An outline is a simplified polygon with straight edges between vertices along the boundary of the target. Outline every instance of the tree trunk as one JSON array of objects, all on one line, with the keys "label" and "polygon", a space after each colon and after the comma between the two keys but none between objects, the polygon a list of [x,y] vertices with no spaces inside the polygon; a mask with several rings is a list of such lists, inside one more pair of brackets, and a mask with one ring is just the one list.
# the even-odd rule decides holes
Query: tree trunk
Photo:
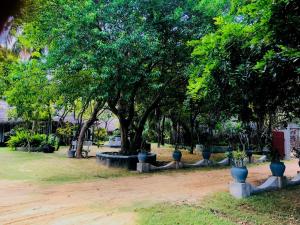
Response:
[{"label": "tree trunk", "polygon": [[165,138],[164,134],[165,128],[165,116],[163,116],[163,118],[161,128],[161,145],[164,146],[165,144],[164,138]]},{"label": "tree trunk", "polygon": [[174,120],[172,120],[172,135],[171,144],[176,145],[177,137],[177,122]]},{"label": "tree trunk", "polygon": [[142,147],[143,138],[142,137],[143,132],[146,121],[147,116],[145,114],[139,122],[138,128],[135,131],[134,137],[132,141],[130,146],[130,150],[135,153]]},{"label": "tree trunk", "polygon": [[176,124],[176,135],[175,144],[175,148],[176,150],[179,144],[179,137],[180,133],[179,135],[180,130],[180,126],[178,121]]},{"label": "tree trunk", "polygon": [[130,145],[128,138],[129,132],[129,126],[127,121],[123,119],[120,119],[119,117],[120,125],[121,141],[121,153],[123,154],[127,154],[129,153],[129,149]]},{"label": "tree trunk", "polygon": [[161,130],[161,124],[159,119],[157,122],[157,126],[156,124],[157,128],[157,147],[160,148],[160,145],[162,141]]},{"label": "tree trunk", "polygon": [[140,149],[142,146],[143,139],[142,136],[145,124],[149,115],[154,109],[157,104],[157,101],[154,101],[151,106],[145,111],[138,124],[138,126],[135,133],[133,141],[131,143],[131,151],[136,153],[138,149]]},{"label": "tree trunk", "polygon": [[52,133],[52,116],[50,111],[49,109],[48,116],[48,123],[47,132],[46,141],[48,142],[50,134]]},{"label": "tree trunk", "polygon": [[137,129],[135,133],[133,141],[131,143],[131,148],[130,146],[131,152],[136,153],[137,153],[137,152],[142,146],[143,138],[142,140],[142,135],[143,129]]},{"label": "tree trunk", "polygon": [[273,117],[272,113],[269,113],[269,118],[268,129],[267,133],[268,131],[267,138],[267,143],[269,146],[273,146],[271,145],[272,141],[272,131],[273,121]]},{"label": "tree trunk", "polygon": [[96,102],[96,103],[94,107],[93,111],[90,118],[85,122],[83,126],[82,125],[78,136],[78,141],[76,151],[76,156],[77,158],[81,158],[82,157],[81,155],[83,146],[84,138],[86,132],[93,124],[97,119],[97,116],[102,107],[103,106],[99,103],[101,102]]},{"label": "tree trunk", "polygon": [[156,127],[157,141],[157,147],[160,148],[161,140],[161,115],[160,110],[161,109],[157,108],[155,110],[156,123]]},{"label": "tree trunk", "polygon": [[190,154],[193,154],[194,146],[194,121],[191,115],[190,122],[191,129],[190,132],[190,145],[191,151],[190,149]]}]

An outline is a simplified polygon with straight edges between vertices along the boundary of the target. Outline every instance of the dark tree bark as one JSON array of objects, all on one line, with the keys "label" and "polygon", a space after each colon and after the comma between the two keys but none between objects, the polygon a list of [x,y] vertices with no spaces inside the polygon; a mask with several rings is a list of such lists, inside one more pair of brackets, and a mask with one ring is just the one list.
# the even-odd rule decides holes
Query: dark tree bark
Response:
[{"label": "dark tree bark", "polygon": [[177,122],[176,122],[172,120],[172,135],[171,144],[175,145],[176,144],[177,132]]},{"label": "dark tree bark", "polygon": [[[157,106],[162,97],[162,93],[160,93],[156,96],[152,102],[142,115],[137,118],[137,127],[133,122],[134,116],[137,116],[134,108],[135,104],[135,98],[138,87],[136,89],[133,93],[129,101],[127,102],[121,100],[122,94],[119,92],[116,98],[108,101],[108,105],[110,109],[118,118],[120,123],[121,141],[121,154],[136,154],[138,149],[142,148],[142,135],[145,124],[149,115]],[[129,140],[129,135],[132,135],[130,141]],[[132,132],[129,131],[134,131],[134,135]]]},{"label": "dark tree bark", "polygon": [[190,115],[190,145],[191,151],[190,149],[190,154],[193,154],[194,146],[194,123],[195,121],[192,115]]},{"label": "dark tree bark", "polygon": [[129,152],[130,143],[129,142],[129,125],[127,120],[119,117],[120,126],[121,140],[121,153],[126,154],[130,153]]},{"label": "dark tree bark", "polygon": [[162,139],[161,134],[161,116],[160,109],[158,108],[156,110],[155,108],[156,124],[157,142],[157,147],[160,148],[161,140]]},{"label": "dark tree bark", "polygon": [[164,142],[165,136],[164,137],[165,127],[165,116],[163,116],[161,127],[161,145],[164,146],[165,144],[165,140]]},{"label": "dark tree bark", "polygon": [[134,135],[134,138],[130,146],[131,146],[131,151],[133,152],[137,152],[138,149],[142,147],[142,135],[144,128],[146,122],[148,117],[153,110],[157,107],[159,102],[161,99],[161,95],[158,95],[153,101],[150,105],[146,110],[139,121],[138,124],[137,128]]},{"label": "dark tree bark", "polygon": [[78,140],[76,152],[76,156],[77,158],[81,158],[82,157],[81,155],[83,146],[84,138],[86,132],[93,124],[97,119],[98,114],[101,109],[102,109],[104,104],[101,102],[97,101],[95,105],[91,115],[90,117],[81,127],[78,137]]}]

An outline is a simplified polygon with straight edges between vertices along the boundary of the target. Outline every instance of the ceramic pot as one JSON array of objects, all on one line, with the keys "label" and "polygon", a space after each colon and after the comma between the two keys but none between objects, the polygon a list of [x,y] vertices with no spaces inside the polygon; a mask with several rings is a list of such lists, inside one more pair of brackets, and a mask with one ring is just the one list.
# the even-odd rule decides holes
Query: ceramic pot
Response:
[{"label": "ceramic pot", "polygon": [[174,160],[179,162],[181,159],[182,155],[181,151],[177,150],[175,150],[172,155]]},{"label": "ceramic pot", "polygon": [[248,169],[244,166],[242,167],[232,167],[231,170],[231,174],[235,181],[239,183],[245,183],[246,180],[248,175]]},{"label": "ceramic pot", "polygon": [[271,162],[270,166],[270,170],[271,170],[273,176],[275,176],[282,177],[285,171],[286,167],[283,162]]}]

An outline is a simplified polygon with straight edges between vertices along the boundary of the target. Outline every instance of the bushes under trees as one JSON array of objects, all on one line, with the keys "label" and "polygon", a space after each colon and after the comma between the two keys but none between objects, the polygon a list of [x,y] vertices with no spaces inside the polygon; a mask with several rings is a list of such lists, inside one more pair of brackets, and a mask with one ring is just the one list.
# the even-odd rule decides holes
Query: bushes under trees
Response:
[{"label": "bushes under trees", "polygon": [[48,136],[44,134],[37,134],[39,133],[34,134],[30,131],[25,129],[18,129],[14,134],[10,136],[9,141],[8,139],[7,144],[11,149],[16,150],[18,149],[28,151],[44,151],[45,146],[52,146],[48,148],[57,148],[58,144],[58,142],[57,138],[53,135]]}]

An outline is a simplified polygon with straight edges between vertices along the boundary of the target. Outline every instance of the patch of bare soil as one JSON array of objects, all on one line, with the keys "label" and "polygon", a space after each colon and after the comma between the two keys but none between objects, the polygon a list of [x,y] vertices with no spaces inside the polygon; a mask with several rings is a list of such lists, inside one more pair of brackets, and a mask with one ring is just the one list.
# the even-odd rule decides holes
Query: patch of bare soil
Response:
[{"label": "patch of bare soil", "polygon": [[[114,224],[135,224],[136,215],[130,208],[162,202],[184,203],[194,203],[198,202],[205,196],[214,192],[227,191],[231,178],[229,169],[206,171],[200,169],[192,172],[159,173],[141,176],[110,179],[103,179],[92,182],[64,184],[62,185],[34,185],[24,182],[4,181],[0,181],[0,224],[15,224],[26,225],[57,224],[61,225],[78,224],[103,224],[107,225]],[[249,168],[249,181],[253,183],[259,183],[270,175],[270,171],[267,164]],[[295,175],[298,166],[296,161],[292,161],[287,164],[286,176],[290,176]]]}]

